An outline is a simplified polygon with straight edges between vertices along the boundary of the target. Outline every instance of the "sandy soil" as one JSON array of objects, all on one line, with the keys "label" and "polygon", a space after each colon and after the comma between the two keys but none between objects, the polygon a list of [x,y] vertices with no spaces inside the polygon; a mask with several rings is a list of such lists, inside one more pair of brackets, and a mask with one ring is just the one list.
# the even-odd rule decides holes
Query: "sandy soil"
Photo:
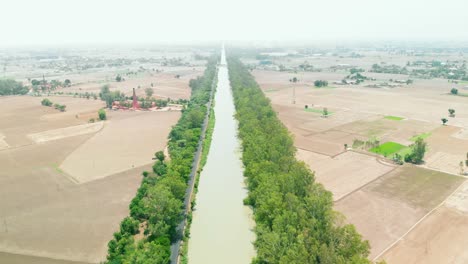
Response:
[{"label": "sandy soil", "polygon": [[371,245],[371,259],[379,254],[407,231],[426,214],[436,206],[440,204],[443,200],[461,184],[463,178],[424,169],[412,166],[402,166],[369,184],[360,190],[346,197],[335,204],[335,208],[346,216],[348,221],[355,225],[364,238],[369,240]]},{"label": "sandy soil", "polygon": [[348,222],[354,224],[364,239],[369,240],[371,247],[370,260],[376,256],[403,234],[427,212],[423,209],[413,207],[406,203],[396,200],[390,199],[383,197],[377,193],[371,192],[367,190],[359,190],[335,204],[335,209],[345,215]]},{"label": "sandy soil", "polygon": [[446,204],[447,207],[453,208],[463,213],[468,214],[468,181],[465,181],[455,193],[447,199]]},{"label": "sandy soil", "polygon": [[[346,108],[361,114],[394,115],[412,119],[425,121],[436,124],[440,124],[440,118],[448,116],[447,108],[454,108],[457,114],[455,118],[450,118],[450,124],[457,126],[468,126],[468,100],[463,97],[446,95],[453,86],[446,81],[432,80],[416,81],[414,85],[388,89],[367,88],[359,86],[318,89],[312,86],[312,81],[320,78],[324,73],[303,73],[297,78],[305,80],[296,85],[296,104],[302,107],[306,104],[318,104],[324,107],[333,108]],[[276,105],[292,105],[292,85],[289,81],[295,74],[269,71],[261,71],[257,70],[253,72],[263,90],[277,89],[266,94]]]},{"label": "sandy soil", "polygon": [[444,207],[440,207],[406,236],[403,240],[398,243],[382,257],[388,264],[397,263],[422,263],[426,264],[453,263],[468,263],[468,251],[465,249],[468,244],[468,216],[456,210]]},{"label": "sandy soil", "polygon": [[297,155],[298,159],[302,160],[312,168],[315,172],[316,180],[324,185],[326,189],[330,190],[333,194],[335,201],[340,199],[382,175],[394,169],[394,167],[385,165],[378,162],[375,157],[370,156],[350,151],[330,159],[330,157],[299,149]]},{"label": "sandy soil", "polygon": [[60,112],[51,107],[46,107],[41,105],[41,100],[46,97],[15,96],[17,97],[0,97],[0,134],[3,134],[5,142],[11,147],[17,147],[35,143],[26,135],[55,129],[59,129],[65,127],[78,125],[87,123],[89,119],[76,118],[82,113],[86,113],[90,112],[97,113],[98,109],[104,106],[104,102],[97,100],[90,100],[68,97],[47,97],[53,102],[67,105],[67,112]]},{"label": "sandy soil", "polygon": [[[157,67],[165,72],[155,73],[145,73],[134,76],[123,76],[127,79],[121,82],[117,82],[113,79],[108,79],[108,81],[93,81],[75,85],[71,87],[62,89],[60,91],[78,93],[92,92],[98,94],[101,88],[105,84],[109,84],[111,90],[118,90],[130,96],[135,87],[137,96],[145,96],[145,88],[153,88],[154,94],[153,96],[157,98],[189,99],[191,91],[188,84],[190,79],[193,79],[204,74],[203,73],[204,67]],[[176,75],[180,75],[180,78],[175,78]],[[154,87],[150,87],[152,83]]]},{"label": "sandy soil", "polygon": [[39,143],[75,136],[80,135],[95,133],[102,129],[104,125],[104,122],[98,122],[96,123],[85,124],[81,125],[68,127],[40,132],[41,133],[28,134],[28,137],[34,141],[34,142]]},{"label": "sandy soil", "polygon": [[151,163],[155,151],[164,149],[166,144],[166,139],[173,124],[174,125],[180,116],[180,112],[125,112],[111,112],[108,122],[102,130],[70,154],[59,167],[80,182],[86,182],[101,178],[136,167]]},{"label": "sandy soil", "polygon": [[460,170],[459,163],[466,159],[466,155],[468,152],[468,140],[457,137],[456,136],[461,130],[460,128],[451,126],[440,126],[439,128],[433,131],[431,135],[427,140],[429,146],[429,150],[426,155],[426,165],[431,168],[449,172],[455,174],[459,174]]}]

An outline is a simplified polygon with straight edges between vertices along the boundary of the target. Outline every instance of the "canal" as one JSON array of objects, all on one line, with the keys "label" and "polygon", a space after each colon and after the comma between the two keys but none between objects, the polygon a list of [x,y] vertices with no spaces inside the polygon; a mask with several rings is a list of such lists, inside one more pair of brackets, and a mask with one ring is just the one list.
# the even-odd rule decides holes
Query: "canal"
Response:
[{"label": "canal", "polygon": [[237,136],[238,126],[236,119],[234,118],[235,110],[228,72],[224,49],[222,49],[221,60],[218,73],[218,83],[215,98],[214,112],[216,120],[210,149],[206,165],[201,173],[192,224],[188,256],[190,264],[207,264],[230,263],[235,264],[250,263],[255,254],[254,248],[252,243],[255,238],[253,231],[254,223],[251,209],[242,203],[247,194],[246,187],[244,183],[243,170],[241,159],[240,141]]}]

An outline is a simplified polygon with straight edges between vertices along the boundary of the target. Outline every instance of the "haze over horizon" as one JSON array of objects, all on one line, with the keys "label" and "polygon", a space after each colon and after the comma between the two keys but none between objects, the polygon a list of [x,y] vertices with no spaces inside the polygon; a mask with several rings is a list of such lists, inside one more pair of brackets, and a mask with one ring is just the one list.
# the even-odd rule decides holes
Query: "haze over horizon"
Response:
[{"label": "haze over horizon", "polygon": [[3,10],[8,10],[0,16],[0,46],[68,45],[73,44],[120,44],[189,42],[210,42],[222,40],[249,41],[276,41],[297,42],[324,41],[328,42],[347,41],[380,41],[384,40],[407,41],[468,41],[468,21],[465,13],[468,8],[468,2],[464,0],[448,0],[443,2],[436,0],[420,0],[408,1],[400,0],[386,1],[366,0],[344,1],[334,0],[314,2],[303,0],[277,1],[255,1],[241,0],[159,1],[139,0],[133,1],[111,0],[93,1],[89,0],[71,1],[47,0],[40,1],[26,0],[7,0],[2,3]]}]

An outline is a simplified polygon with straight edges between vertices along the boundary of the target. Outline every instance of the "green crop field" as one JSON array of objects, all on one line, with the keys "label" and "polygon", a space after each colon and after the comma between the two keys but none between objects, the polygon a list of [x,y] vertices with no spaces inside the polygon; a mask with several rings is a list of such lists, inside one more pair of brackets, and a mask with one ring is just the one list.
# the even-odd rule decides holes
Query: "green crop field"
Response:
[{"label": "green crop field", "polygon": [[369,150],[371,152],[385,156],[388,156],[399,152],[408,147],[395,142],[387,142],[385,143],[380,145]]},{"label": "green crop field", "polygon": [[403,117],[393,116],[386,116],[383,118],[390,120],[399,121],[404,119]]},{"label": "green crop field", "polygon": [[424,133],[417,135],[416,135],[410,138],[410,140],[414,142],[415,141],[419,138],[424,139],[428,138],[431,134],[431,132],[426,132],[428,133]]}]

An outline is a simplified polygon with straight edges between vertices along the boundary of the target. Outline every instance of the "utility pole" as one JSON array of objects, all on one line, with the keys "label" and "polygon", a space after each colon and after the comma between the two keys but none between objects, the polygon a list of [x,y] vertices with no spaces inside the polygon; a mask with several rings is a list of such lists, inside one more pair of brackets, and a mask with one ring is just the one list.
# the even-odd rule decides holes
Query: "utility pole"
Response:
[{"label": "utility pole", "polygon": [[293,104],[297,103],[296,102],[296,98],[295,91],[296,85],[294,82],[293,87]]}]

